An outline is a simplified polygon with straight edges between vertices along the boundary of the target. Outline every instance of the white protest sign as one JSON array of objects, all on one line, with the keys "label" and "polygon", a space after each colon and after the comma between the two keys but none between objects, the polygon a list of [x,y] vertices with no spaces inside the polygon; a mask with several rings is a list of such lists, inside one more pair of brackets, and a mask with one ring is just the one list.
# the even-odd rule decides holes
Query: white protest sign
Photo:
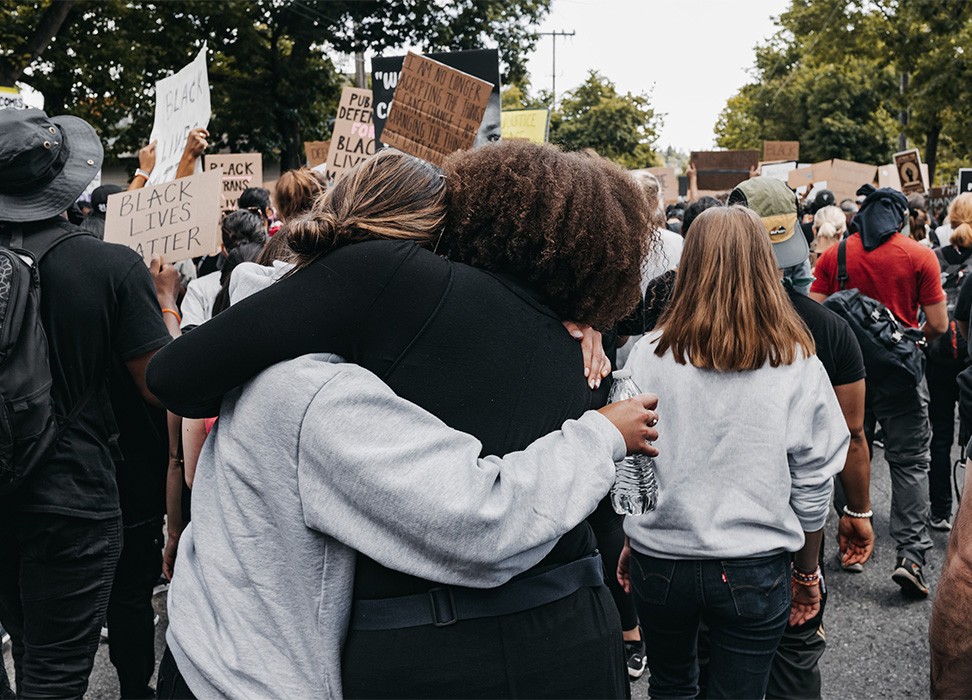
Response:
[{"label": "white protest sign", "polygon": [[0,109],[12,108],[15,109],[24,109],[26,106],[18,88],[16,86],[12,87],[0,86]]},{"label": "white protest sign", "polygon": [[118,243],[134,249],[147,263],[154,255],[162,255],[164,262],[175,262],[212,253],[217,246],[216,240],[219,232],[220,208],[223,174],[218,169],[154,186],[118,193],[108,198],[104,241],[111,243]]},{"label": "white protest sign", "polygon": [[[193,61],[178,72],[156,83],[156,104],[155,119],[150,141],[156,141],[156,163],[146,184],[153,185],[174,180],[185,145],[187,136],[193,128],[207,128],[211,115],[210,91],[206,58],[206,46],[204,45]],[[197,161],[195,172],[201,172],[201,164]]]}]

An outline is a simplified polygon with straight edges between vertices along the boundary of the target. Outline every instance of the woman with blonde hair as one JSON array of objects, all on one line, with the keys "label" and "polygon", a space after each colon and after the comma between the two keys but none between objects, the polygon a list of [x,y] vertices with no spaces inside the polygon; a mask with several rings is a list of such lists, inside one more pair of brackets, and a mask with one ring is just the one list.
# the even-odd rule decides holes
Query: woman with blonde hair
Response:
[{"label": "woman with blonde hair", "polygon": [[710,629],[709,698],[761,698],[765,693],[772,660],[787,623],[801,624],[818,613],[821,593],[818,554],[832,492],[832,477],[842,469],[850,440],[847,427],[825,369],[815,355],[814,341],[788,299],[763,224],[750,210],[737,206],[708,209],[696,219],[683,251],[673,297],[656,330],[639,341],[627,363],[637,384],[656,391],[665,407],[665,427],[659,439],[656,466],[659,494],[655,511],[624,522],[629,542],[619,564],[618,579],[633,590],[646,641],[651,697],[695,697],[698,693],[697,636],[703,618]]},{"label": "woman with blonde hair", "polygon": [[814,235],[813,250],[815,258],[831,247],[839,243],[847,231],[847,222],[845,213],[839,207],[830,205],[819,209],[814,216],[813,223],[813,231]]}]

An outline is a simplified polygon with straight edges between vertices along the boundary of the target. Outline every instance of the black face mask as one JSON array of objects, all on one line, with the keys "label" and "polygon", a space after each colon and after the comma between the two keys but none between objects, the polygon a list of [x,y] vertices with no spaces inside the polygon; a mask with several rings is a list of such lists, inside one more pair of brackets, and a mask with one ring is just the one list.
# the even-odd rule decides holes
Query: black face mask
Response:
[{"label": "black face mask", "polygon": [[66,211],[68,220],[75,225],[80,225],[85,218],[76,201]]}]

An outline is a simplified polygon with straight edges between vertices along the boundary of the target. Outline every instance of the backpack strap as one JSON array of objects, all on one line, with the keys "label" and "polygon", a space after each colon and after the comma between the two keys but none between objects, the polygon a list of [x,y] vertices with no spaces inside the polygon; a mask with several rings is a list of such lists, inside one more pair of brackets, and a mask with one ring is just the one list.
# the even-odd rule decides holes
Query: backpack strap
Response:
[{"label": "backpack strap", "polygon": [[838,285],[840,290],[845,290],[849,277],[847,272],[846,259],[846,239],[842,239],[838,245],[837,258],[837,263],[838,267],[837,274]]},{"label": "backpack strap", "polygon": [[34,231],[25,237],[21,234],[21,243],[18,247],[32,254],[39,268],[41,260],[56,247],[68,240],[80,236],[94,236],[89,232],[81,229],[62,219],[48,221],[44,227]]}]

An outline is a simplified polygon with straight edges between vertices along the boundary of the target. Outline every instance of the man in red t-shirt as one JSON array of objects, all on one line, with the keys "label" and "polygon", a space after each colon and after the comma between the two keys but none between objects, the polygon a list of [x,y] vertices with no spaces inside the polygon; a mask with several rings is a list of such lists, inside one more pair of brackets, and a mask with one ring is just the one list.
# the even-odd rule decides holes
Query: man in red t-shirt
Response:
[{"label": "man in red t-shirt", "polygon": [[[899,192],[882,189],[871,192],[853,222],[858,231],[846,240],[847,287],[881,302],[905,325],[921,329],[929,341],[945,332],[948,323],[945,296],[941,283],[940,267],[932,251],[899,232],[907,214],[907,202]],[[892,577],[906,595],[917,598],[927,598],[928,590],[922,572],[926,552],[931,546],[927,525],[929,516],[928,475],[930,460],[930,432],[927,390],[922,382],[919,386],[904,388],[878,384],[868,378],[866,384],[865,432],[871,445],[876,422],[884,429],[884,447],[892,481],[892,506],[890,529],[897,546],[897,562]],[[837,265],[838,245],[825,252],[818,261],[809,296],[820,302],[839,290]],[[924,312],[926,321],[919,326],[918,308]]]}]

